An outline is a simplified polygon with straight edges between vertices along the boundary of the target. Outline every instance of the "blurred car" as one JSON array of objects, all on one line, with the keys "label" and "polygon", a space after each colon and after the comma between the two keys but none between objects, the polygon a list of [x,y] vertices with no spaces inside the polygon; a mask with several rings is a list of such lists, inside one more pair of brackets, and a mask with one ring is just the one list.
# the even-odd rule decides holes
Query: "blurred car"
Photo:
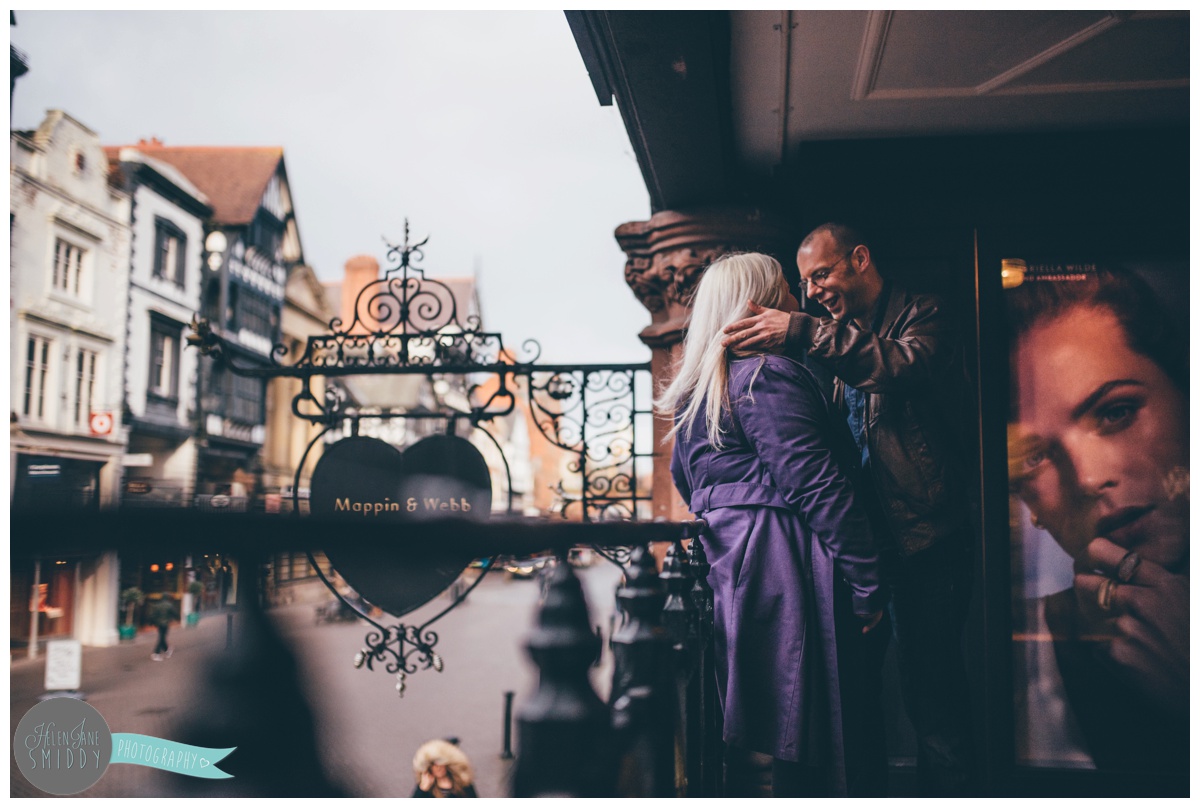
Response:
[{"label": "blurred car", "polygon": [[555,560],[551,554],[543,556],[525,557],[520,558],[509,556],[502,556],[497,559],[496,566],[505,571],[509,577],[527,579],[534,577]]}]

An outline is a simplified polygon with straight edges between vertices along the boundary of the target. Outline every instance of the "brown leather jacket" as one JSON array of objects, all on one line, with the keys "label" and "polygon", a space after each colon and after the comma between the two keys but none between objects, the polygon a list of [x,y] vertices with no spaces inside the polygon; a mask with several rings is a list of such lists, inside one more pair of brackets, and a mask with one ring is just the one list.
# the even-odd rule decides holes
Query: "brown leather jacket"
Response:
[{"label": "brown leather jacket", "polygon": [[865,418],[872,479],[891,536],[879,537],[884,545],[893,544],[902,555],[912,555],[951,535],[969,536],[973,501],[977,494],[977,464],[973,463],[974,446],[967,420],[976,412],[963,367],[961,339],[955,332],[937,298],[909,293],[894,284],[887,284],[879,335],[852,322],[793,312],[785,346],[791,353],[805,351],[835,374],[834,402],[844,410],[844,385],[849,384],[867,395]]}]

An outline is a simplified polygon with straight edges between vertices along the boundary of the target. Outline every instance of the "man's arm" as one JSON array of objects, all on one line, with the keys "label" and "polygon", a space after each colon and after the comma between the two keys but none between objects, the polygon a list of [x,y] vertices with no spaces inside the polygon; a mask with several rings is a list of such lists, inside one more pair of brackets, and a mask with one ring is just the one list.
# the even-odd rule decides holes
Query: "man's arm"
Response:
[{"label": "man's arm", "polygon": [[907,320],[898,338],[882,338],[850,321],[843,321],[796,312],[791,314],[784,345],[787,351],[807,349],[808,354],[830,367],[846,384],[868,393],[901,392],[919,389],[945,370],[952,363],[956,350],[953,333],[947,320],[936,304],[925,302],[913,305],[902,314]]}]

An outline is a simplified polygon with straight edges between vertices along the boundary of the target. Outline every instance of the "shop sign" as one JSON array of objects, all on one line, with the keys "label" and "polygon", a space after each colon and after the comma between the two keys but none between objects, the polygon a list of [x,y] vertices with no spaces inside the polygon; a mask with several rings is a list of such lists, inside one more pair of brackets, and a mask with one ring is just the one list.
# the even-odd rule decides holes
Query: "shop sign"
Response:
[{"label": "shop sign", "polygon": [[65,690],[78,691],[81,686],[81,643],[77,640],[49,640],[46,645],[47,652],[44,687],[47,691]]},{"label": "shop sign", "polygon": [[347,520],[348,526],[356,521],[397,522],[395,550],[359,550],[340,546],[334,537],[324,551],[341,577],[369,602],[398,617],[431,600],[451,584],[473,558],[454,547],[452,534],[445,537],[433,558],[423,552],[418,560],[405,551],[404,523],[422,519],[456,517],[467,519],[487,519],[491,510],[491,476],[482,454],[468,440],[453,436],[435,434],[402,451],[379,439],[361,436],[346,438],[326,448],[311,477],[310,513]]},{"label": "shop sign", "polygon": [[27,468],[27,476],[32,479],[53,479],[61,476],[62,468],[61,464],[57,463],[42,463],[38,464],[30,464]]},{"label": "shop sign", "polygon": [[89,417],[89,428],[92,435],[97,436],[106,436],[111,434],[114,423],[112,413],[107,411],[100,411],[98,412],[92,412]]}]

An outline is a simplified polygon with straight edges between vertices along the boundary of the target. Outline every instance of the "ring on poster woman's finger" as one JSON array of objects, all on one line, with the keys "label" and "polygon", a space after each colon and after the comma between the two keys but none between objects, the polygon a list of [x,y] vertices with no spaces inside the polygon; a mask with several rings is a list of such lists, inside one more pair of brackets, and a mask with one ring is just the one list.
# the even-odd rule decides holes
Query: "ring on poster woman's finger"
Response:
[{"label": "ring on poster woman's finger", "polygon": [[1128,583],[1132,582],[1141,563],[1141,558],[1136,551],[1130,550],[1123,557],[1117,566],[1115,577],[1116,581],[1120,583]]},{"label": "ring on poster woman's finger", "polygon": [[1113,608],[1113,597],[1118,585],[1117,581],[1110,578],[1104,578],[1101,582],[1097,594],[1097,604],[1101,611],[1107,612],[1111,612]]}]

